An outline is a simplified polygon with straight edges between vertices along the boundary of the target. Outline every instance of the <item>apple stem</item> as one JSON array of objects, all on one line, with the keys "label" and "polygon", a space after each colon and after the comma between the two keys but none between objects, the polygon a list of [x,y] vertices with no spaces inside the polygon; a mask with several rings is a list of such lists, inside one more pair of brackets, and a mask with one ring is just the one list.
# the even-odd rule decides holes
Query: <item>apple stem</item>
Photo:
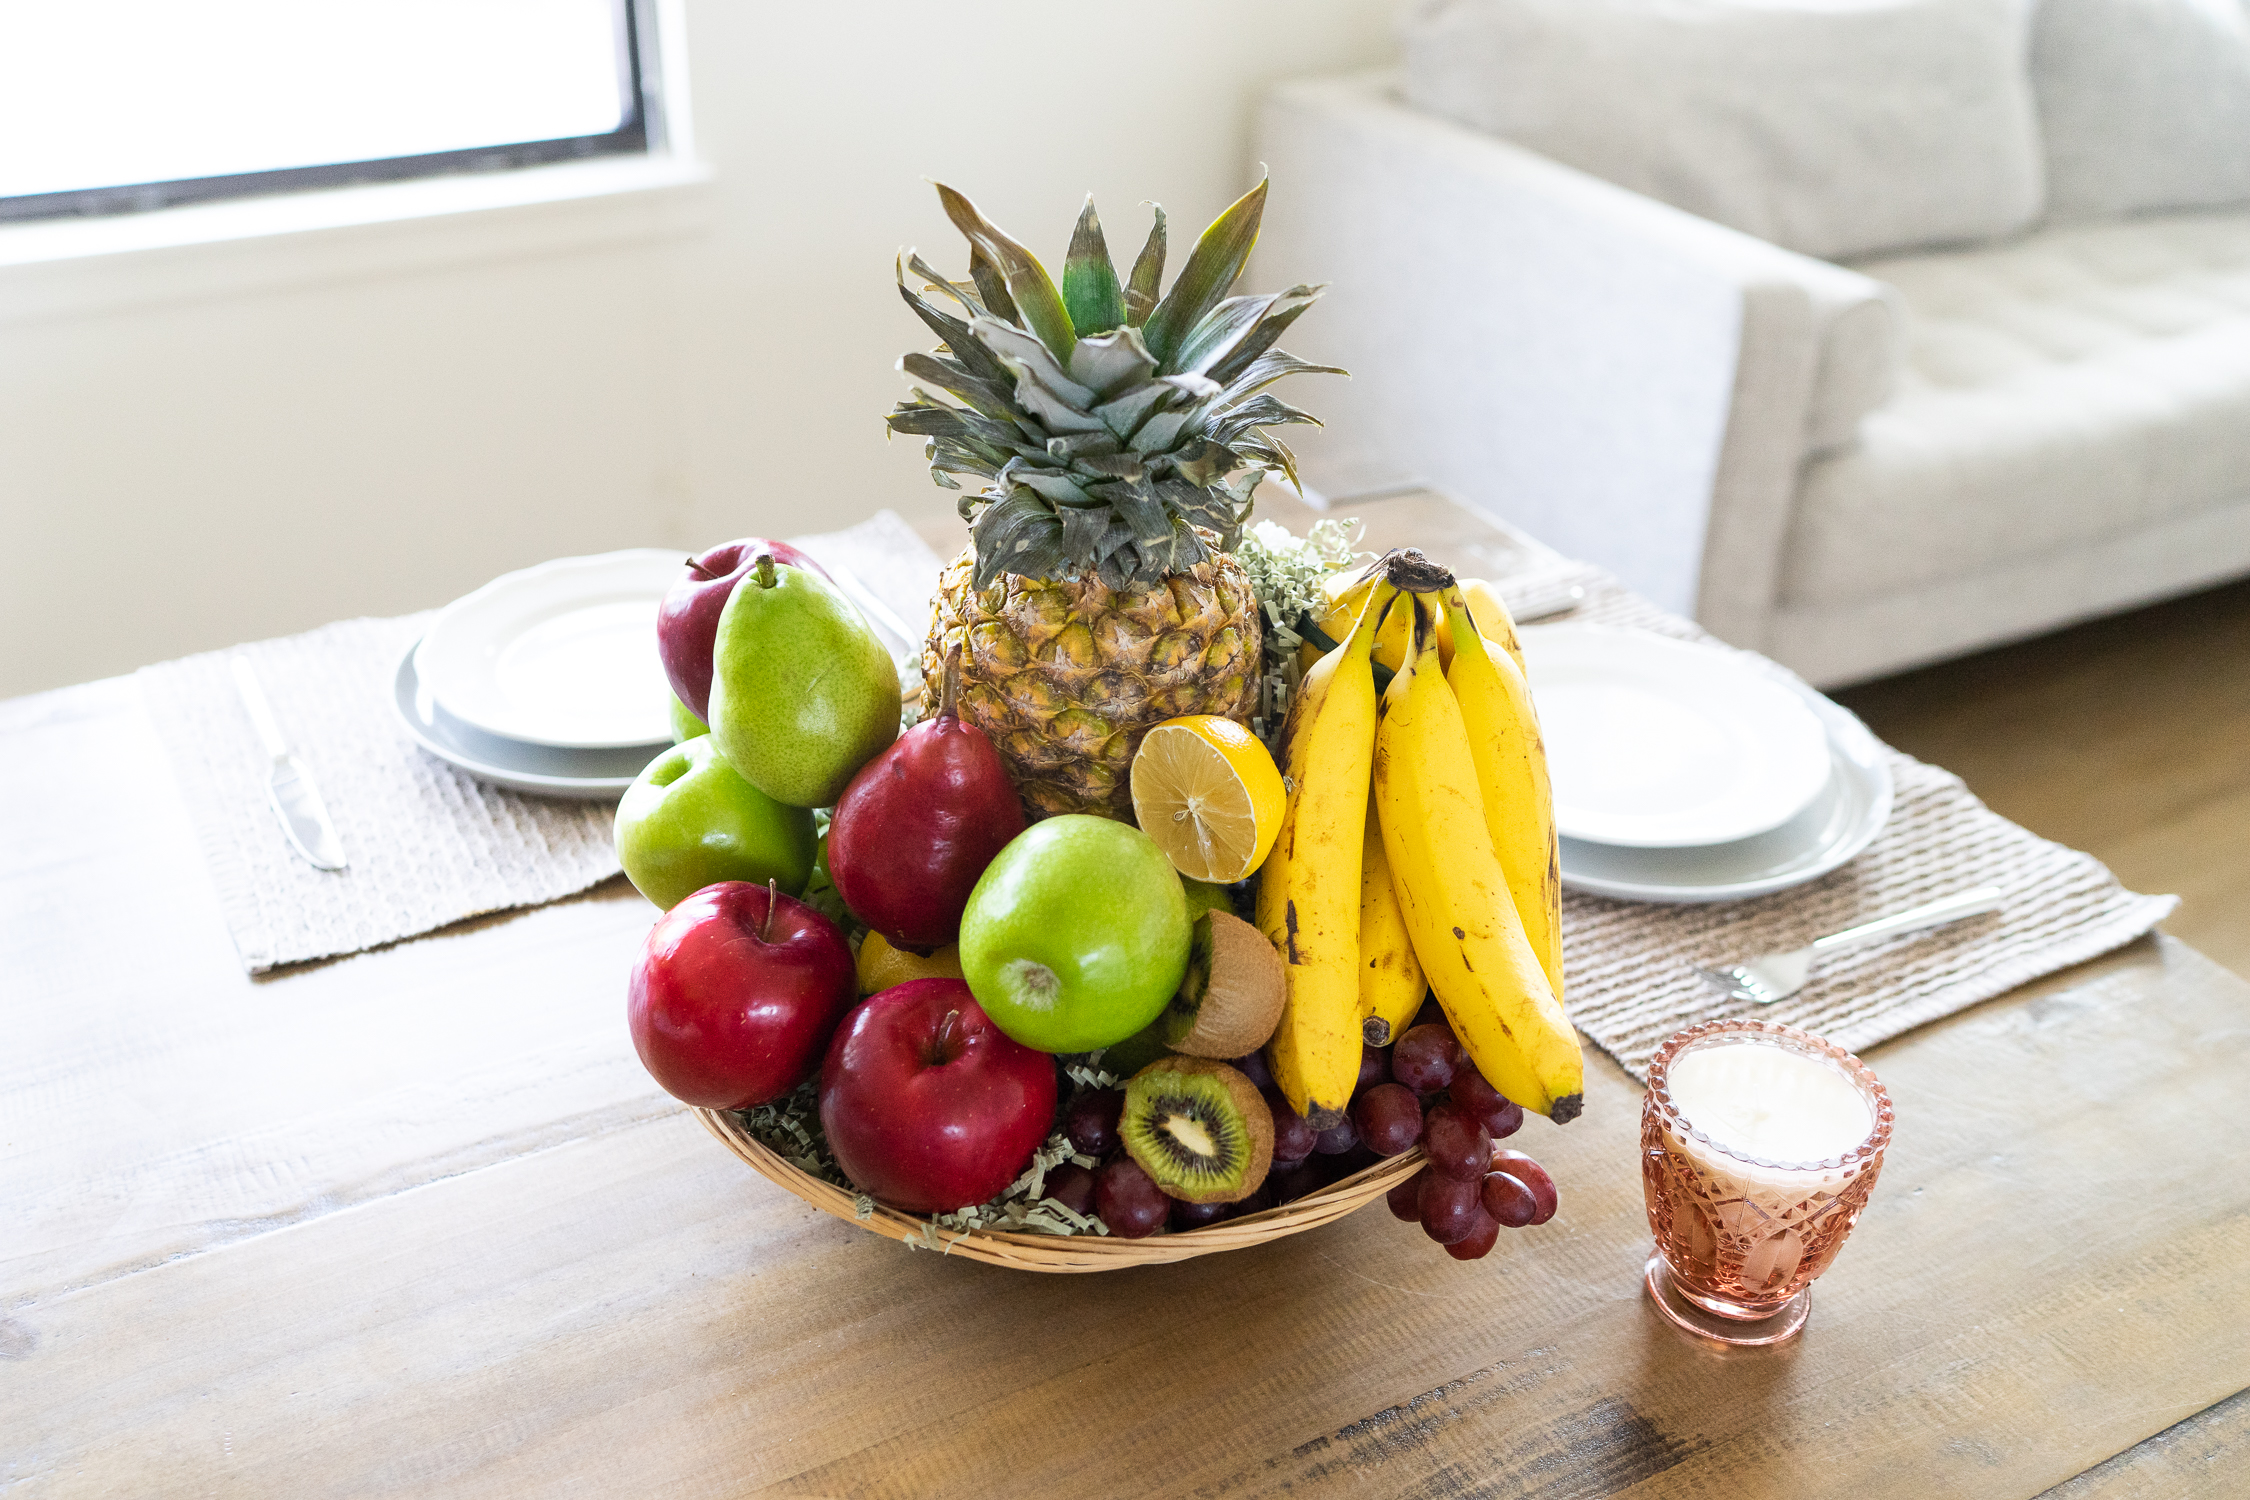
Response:
[{"label": "apple stem", "polygon": [[960,649],[957,645],[949,651],[944,662],[941,679],[941,693],[938,716],[940,720],[949,720],[957,718],[957,700],[960,657]]},{"label": "apple stem", "polygon": [[758,938],[761,943],[769,942],[775,909],[778,903],[777,880],[769,877],[768,892],[768,905]]},{"label": "apple stem", "polygon": [[759,551],[754,564],[754,579],[761,588],[772,588],[777,581],[774,555],[769,551]]},{"label": "apple stem", "polygon": [[686,561],[687,568],[701,581],[709,581],[719,576],[707,570],[697,556],[690,556]]},{"label": "apple stem", "polygon": [[950,1061],[954,1054],[957,1026],[960,1014],[958,1010],[949,1010],[940,1025],[937,1039],[941,1061]]}]

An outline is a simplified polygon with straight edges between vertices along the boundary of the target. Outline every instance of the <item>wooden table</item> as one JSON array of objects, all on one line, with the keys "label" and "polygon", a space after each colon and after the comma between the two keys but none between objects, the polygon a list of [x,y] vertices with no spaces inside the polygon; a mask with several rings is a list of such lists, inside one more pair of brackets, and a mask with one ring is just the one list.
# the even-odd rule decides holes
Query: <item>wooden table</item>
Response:
[{"label": "wooden table", "polygon": [[[0,1492],[30,1496],[745,1495],[2034,1496],[2250,1494],[2250,1022],[2250,987],[2176,942],[2158,938],[1874,1049],[1900,1115],[1881,1186],[1793,1347],[1723,1352],[1674,1332],[1639,1293],[1648,1239],[1633,1162],[1638,1087],[1590,1049],[1586,1117],[1518,1137],[1562,1183],[1562,1216],[1462,1266],[1380,1209],[1265,1248],[1123,1274],[1043,1278],[915,1253],[818,1214],[744,1169],[640,1074],[622,1024],[623,975],[653,912],[626,886],[257,982],[242,976],[133,683],[116,679],[0,705],[0,1036]],[[1395,506],[1383,519],[1439,544],[1477,541],[1473,523]]]}]

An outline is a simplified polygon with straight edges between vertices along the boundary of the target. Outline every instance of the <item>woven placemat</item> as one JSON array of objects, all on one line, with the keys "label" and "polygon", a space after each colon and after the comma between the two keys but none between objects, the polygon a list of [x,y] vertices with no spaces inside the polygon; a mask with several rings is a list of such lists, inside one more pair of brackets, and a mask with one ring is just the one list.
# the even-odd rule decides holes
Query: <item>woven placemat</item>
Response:
[{"label": "woven placemat", "polygon": [[[1746,1013],[1797,1026],[1855,1051],[2121,946],[2147,932],[2172,911],[2178,898],[2129,892],[2095,857],[2040,838],[1990,810],[1952,773],[1889,750],[1896,795],[1889,823],[1862,855],[1817,881],[1769,896],[1713,905],[1654,905],[1566,891],[1563,911],[1567,1008],[1581,1031],[1644,1083],[1650,1057],[1673,1032],[1705,1020]],[[2004,904],[1997,913],[1825,957],[1806,988],[1790,999],[1763,1008],[1728,999],[1692,975],[1692,965],[1732,963],[1770,951],[1791,949],[1865,921],[1983,884],[1999,888]],[[1586,594],[1570,621],[1646,629],[1686,640],[1717,643],[1693,623],[1653,607],[1598,570],[1585,567],[1577,577]]]},{"label": "woven placemat", "polygon": [[[619,871],[610,836],[615,804],[548,800],[486,785],[420,750],[396,718],[390,687],[401,656],[434,617],[434,611],[399,618],[348,620],[302,634],[159,664],[138,673],[149,712],[172,764],[239,955],[249,972],[355,951],[428,931],[482,913],[545,902],[585,889]],[[287,742],[316,779],[349,863],[341,872],[318,871],[293,852],[265,798],[266,757],[232,681],[227,660],[238,652],[250,658]]]},{"label": "woven placemat", "polygon": [[[157,664],[137,674],[149,713],[171,762],[239,956],[249,972],[344,954],[429,932],[476,915],[544,903],[581,891],[619,872],[612,839],[615,802],[548,799],[487,785],[419,749],[396,716],[391,689],[400,657],[436,615],[434,611],[399,618],[349,620],[298,635]],[[227,659],[248,655],[286,739],[316,780],[349,862],[342,872],[317,871],[293,852],[265,798],[267,760],[235,689]],[[899,517],[887,511],[845,531],[791,539],[818,559],[841,566],[915,632],[924,628],[939,561]]]}]

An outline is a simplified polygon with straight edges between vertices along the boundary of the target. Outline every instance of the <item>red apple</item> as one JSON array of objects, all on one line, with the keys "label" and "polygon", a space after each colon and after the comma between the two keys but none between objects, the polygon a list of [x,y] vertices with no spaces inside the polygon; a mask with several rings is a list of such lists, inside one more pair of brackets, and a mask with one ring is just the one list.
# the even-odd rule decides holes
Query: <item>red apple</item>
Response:
[{"label": "red apple", "polygon": [[857,991],[853,954],[841,931],[818,911],[771,888],[737,881],[709,885],[680,901],[653,926],[628,983],[628,1020],[636,1049],[649,1072],[664,1089],[689,1104],[718,1109],[743,1108],[781,1098],[809,1076]]},{"label": "red apple", "polygon": [[1016,1043],[990,1021],[963,982],[937,977],[909,982],[872,996],[851,1013],[829,1044],[819,1090],[821,1120],[830,1148],[846,1175],[865,1192],[909,1212],[944,1212],[985,1202],[1012,1183],[1050,1132],[1058,1098],[1054,1058]]},{"label": "red apple", "polygon": [[838,893],[852,912],[896,946],[925,952],[955,942],[970,894],[992,859],[1026,827],[1021,804],[996,749],[983,731],[955,713],[956,671],[948,664],[939,716],[915,726],[860,769],[837,802],[829,833],[829,867]]},{"label": "red apple", "polygon": [[815,560],[786,543],[753,537],[722,544],[687,560],[683,575],[667,593],[659,607],[657,626],[659,653],[675,694],[701,721],[708,721],[715,635],[720,616],[739,581],[752,569],[760,552],[769,552],[777,563],[805,568],[825,579],[829,577]]}]

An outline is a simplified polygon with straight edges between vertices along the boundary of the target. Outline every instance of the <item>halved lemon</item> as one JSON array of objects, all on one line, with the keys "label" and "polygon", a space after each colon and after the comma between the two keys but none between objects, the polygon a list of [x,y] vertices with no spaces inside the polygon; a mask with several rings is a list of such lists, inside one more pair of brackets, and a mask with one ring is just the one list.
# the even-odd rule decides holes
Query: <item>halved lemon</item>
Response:
[{"label": "halved lemon", "polygon": [[1261,865],[1278,834],[1287,802],[1282,776],[1264,745],[1242,725],[1221,716],[1197,715],[1171,719],[1152,728],[1142,740],[1130,767],[1130,791],[1136,819],[1180,873],[1196,880],[1225,885],[1245,878]]}]

